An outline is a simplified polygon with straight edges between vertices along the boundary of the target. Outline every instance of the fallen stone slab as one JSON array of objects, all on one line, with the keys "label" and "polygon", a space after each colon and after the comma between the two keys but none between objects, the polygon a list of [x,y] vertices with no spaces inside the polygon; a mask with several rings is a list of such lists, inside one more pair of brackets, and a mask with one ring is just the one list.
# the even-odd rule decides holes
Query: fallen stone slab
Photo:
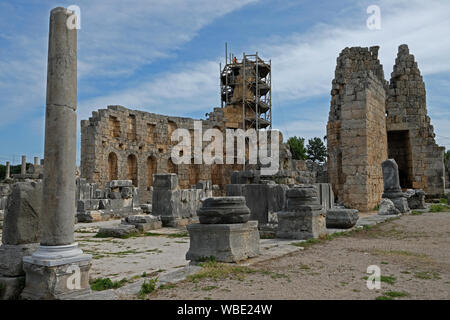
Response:
[{"label": "fallen stone slab", "polygon": [[357,222],[359,218],[358,210],[354,209],[340,208],[332,208],[327,210],[326,217],[326,228],[344,229],[348,229],[353,227]]},{"label": "fallen stone slab", "polygon": [[159,229],[162,228],[162,222],[160,218],[152,215],[133,215],[127,217],[121,221],[122,226],[123,225],[132,225],[138,230],[141,232],[145,232],[151,230]]},{"label": "fallen stone slab", "polygon": [[132,225],[126,225],[120,224],[119,226],[111,227],[102,227],[97,234],[97,236],[102,237],[108,237],[123,238],[137,233],[137,229]]}]

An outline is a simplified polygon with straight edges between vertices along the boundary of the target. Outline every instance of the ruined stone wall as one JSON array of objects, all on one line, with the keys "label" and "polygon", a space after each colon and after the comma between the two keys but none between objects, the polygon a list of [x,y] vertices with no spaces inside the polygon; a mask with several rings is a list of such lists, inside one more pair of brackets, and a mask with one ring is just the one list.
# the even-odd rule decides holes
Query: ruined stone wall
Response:
[{"label": "ruined stone wall", "polygon": [[[200,180],[210,180],[213,185],[218,185],[219,189],[216,194],[219,195],[224,188],[223,186],[229,183],[231,172],[235,170],[241,170],[242,166],[237,164],[232,165],[218,164],[207,165],[203,164],[185,164],[175,165],[171,160],[171,152],[174,145],[178,144],[178,140],[173,142],[169,139],[173,131],[178,128],[184,128],[189,130],[191,134],[191,145],[193,146],[195,119],[167,116],[129,109],[121,106],[108,106],[108,108],[94,111],[91,118],[81,121],[81,177],[92,183],[97,183],[104,187],[109,180],[132,180],[134,185],[139,188],[139,196],[142,203],[151,202],[153,178],[154,173],[174,173],[178,174],[180,188],[185,189],[194,185]],[[225,123],[222,109],[216,108],[209,116],[208,120],[202,120],[203,130],[214,128],[225,131]]]},{"label": "ruined stone wall", "polygon": [[338,202],[362,211],[372,210],[380,200],[383,189],[381,166],[381,162],[387,158],[387,142],[385,120],[385,91],[388,85],[384,79],[383,69],[378,59],[378,47],[369,48],[347,48],[343,50],[337,60],[335,78],[332,83],[330,115],[327,127],[328,169],[328,175],[329,181],[332,185]]},{"label": "ruined stone wall", "polygon": [[422,189],[429,195],[440,195],[444,193],[444,148],[437,145],[435,141],[434,129],[427,114],[425,82],[424,82],[414,56],[409,53],[408,45],[400,45],[390,82],[386,107],[387,113],[386,123],[388,132],[389,158],[394,158],[399,166],[401,188],[409,188]]}]

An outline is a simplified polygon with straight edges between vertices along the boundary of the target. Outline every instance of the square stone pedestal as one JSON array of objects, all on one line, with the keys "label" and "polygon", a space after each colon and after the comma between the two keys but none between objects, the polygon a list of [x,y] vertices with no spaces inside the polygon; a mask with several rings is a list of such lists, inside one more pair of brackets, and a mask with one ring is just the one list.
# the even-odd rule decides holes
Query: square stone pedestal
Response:
[{"label": "square stone pedestal", "polygon": [[[311,205],[311,208],[303,208],[302,210],[296,211],[288,211],[278,212],[278,229],[276,234],[277,238],[288,239],[305,240],[311,238],[318,238],[323,235],[327,234],[326,227],[326,214],[322,209],[316,210]],[[302,206],[306,207],[310,206]]]},{"label": "square stone pedestal", "polygon": [[202,261],[210,257],[214,257],[216,261],[225,262],[236,262],[253,257],[258,256],[260,252],[259,241],[258,221],[250,221],[246,223],[230,224],[191,224],[187,226],[190,237],[190,248],[186,255],[186,260],[197,261]]},{"label": "square stone pedestal", "polygon": [[77,248],[77,244],[72,245],[51,247],[41,246],[32,256],[24,257],[23,262],[23,267],[26,274],[26,284],[21,296],[24,299],[36,300],[72,299],[82,295],[90,293],[89,276],[89,272],[92,256],[83,254],[81,250]]}]

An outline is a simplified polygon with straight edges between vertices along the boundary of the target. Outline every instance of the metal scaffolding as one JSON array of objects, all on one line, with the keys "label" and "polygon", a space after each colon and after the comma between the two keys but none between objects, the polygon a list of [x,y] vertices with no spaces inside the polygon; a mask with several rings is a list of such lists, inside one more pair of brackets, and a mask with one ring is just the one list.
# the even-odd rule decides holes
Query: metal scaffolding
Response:
[{"label": "metal scaffolding", "polygon": [[227,49],[225,55],[226,60],[224,68],[220,67],[221,108],[242,106],[242,129],[252,128],[258,129],[272,128],[271,81],[271,60],[267,61],[262,60],[257,53],[253,54],[247,54],[243,53],[243,57],[241,61],[232,55],[228,56]]}]

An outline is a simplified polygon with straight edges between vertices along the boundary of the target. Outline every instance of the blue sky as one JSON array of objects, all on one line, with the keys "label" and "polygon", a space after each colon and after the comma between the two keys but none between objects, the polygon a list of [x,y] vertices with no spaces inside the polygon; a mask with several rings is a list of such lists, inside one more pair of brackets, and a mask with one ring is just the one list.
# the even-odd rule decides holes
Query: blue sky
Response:
[{"label": "blue sky", "polygon": [[[165,114],[201,118],[214,107],[219,106],[219,63],[224,60],[224,43],[228,41],[230,50],[239,57],[243,53],[258,53],[273,63],[273,113],[274,127],[281,130],[285,138],[295,135],[308,138],[325,135],[329,109],[331,83],[334,73],[336,58],[344,47],[381,45],[380,60],[384,66],[385,76],[389,81],[398,46],[407,43],[418,62],[426,83],[428,108],[439,144],[450,148],[450,31],[450,1],[343,0],[339,1],[241,0],[216,1],[212,0],[87,0],[75,1],[20,0],[0,1],[0,163],[10,160],[18,164],[23,153],[31,162],[33,156],[43,156],[48,24],[49,12],[55,6],[79,5],[81,11],[81,29],[78,34],[78,120],[87,119],[93,111],[111,104],[119,104],[130,108]],[[373,3],[381,8],[381,30],[368,30],[366,8]]]}]

